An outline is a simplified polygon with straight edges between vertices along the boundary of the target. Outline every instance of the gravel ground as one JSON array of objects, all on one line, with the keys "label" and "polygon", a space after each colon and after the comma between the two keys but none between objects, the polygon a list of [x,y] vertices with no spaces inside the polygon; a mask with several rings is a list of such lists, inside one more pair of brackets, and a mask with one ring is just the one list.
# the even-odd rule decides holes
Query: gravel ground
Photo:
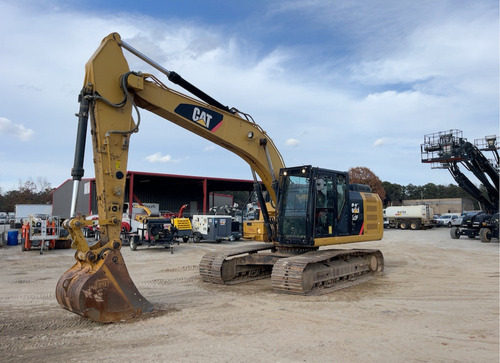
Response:
[{"label": "gravel ground", "polygon": [[203,243],[182,243],[174,248],[174,254],[163,248],[140,248],[134,252],[125,246],[122,251],[131,276],[142,294],[160,309],[161,313],[124,323],[102,324],[86,320],[61,308],[55,299],[55,286],[60,276],[74,264],[73,250],[54,250],[40,255],[38,250],[22,252],[20,246],[6,246],[0,249],[0,362],[81,362],[85,361],[156,362],[427,362],[499,362],[499,242],[495,240],[488,244],[466,238],[452,241],[447,228],[422,231],[385,230],[384,240],[340,246],[346,248],[378,248],[385,255],[385,271],[383,276],[362,284],[321,296],[294,296],[273,293],[269,279],[231,286],[212,285],[202,282],[198,275],[198,264],[204,253],[246,243],[242,241],[217,244]]}]

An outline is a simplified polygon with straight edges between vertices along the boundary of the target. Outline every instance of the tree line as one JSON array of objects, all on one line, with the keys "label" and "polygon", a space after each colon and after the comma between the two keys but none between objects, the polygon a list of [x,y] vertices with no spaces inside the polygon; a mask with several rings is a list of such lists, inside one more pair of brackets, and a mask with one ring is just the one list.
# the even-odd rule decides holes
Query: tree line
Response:
[{"label": "tree line", "polygon": [[474,200],[469,194],[456,185],[451,184],[447,185],[437,185],[433,183],[428,183],[422,186],[419,186],[411,184],[405,186],[385,181],[382,184],[386,192],[386,197],[385,201],[395,203],[399,203],[403,200],[433,199],[454,198],[466,198]]},{"label": "tree line", "polygon": [[39,177],[36,182],[30,179],[24,182],[20,181],[17,189],[4,192],[0,187],[0,211],[5,212],[14,212],[16,204],[52,204],[52,193],[53,189],[46,179]]},{"label": "tree line", "polygon": [[[384,206],[401,204],[403,200],[433,199],[456,198],[467,198],[472,200],[477,204],[476,200],[458,186],[453,184],[445,185],[437,185],[433,183],[428,183],[422,186],[413,185],[411,183],[406,186],[386,181],[381,181],[369,168],[363,167],[355,167],[348,170],[350,183],[356,183],[365,184],[371,187],[372,191],[378,194],[383,202]],[[483,190],[484,188],[481,184],[480,189]]]}]

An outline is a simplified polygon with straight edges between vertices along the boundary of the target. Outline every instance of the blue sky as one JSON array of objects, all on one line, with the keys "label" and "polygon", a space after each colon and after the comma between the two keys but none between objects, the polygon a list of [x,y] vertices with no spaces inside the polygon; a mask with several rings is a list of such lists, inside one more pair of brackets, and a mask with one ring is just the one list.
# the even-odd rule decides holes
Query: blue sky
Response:
[{"label": "blue sky", "polygon": [[[401,184],[455,183],[449,173],[420,163],[420,145],[425,134],[459,128],[470,141],[499,132],[499,1],[421,0],[325,1],[321,0],[281,1],[56,1],[0,0],[0,32],[2,83],[0,90],[0,188],[4,191],[18,187],[20,181],[42,177],[56,187],[70,177],[76,132],[77,97],[83,82],[85,63],[107,34],[118,31],[124,40],[170,70],[174,70],[222,103],[249,113],[268,133],[282,154],[287,166],[310,164],[330,169],[345,170],[357,166],[367,166],[383,180]],[[231,153],[156,116],[142,110],[141,131],[132,137],[129,159],[129,170],[188,175],[251,179],[249,166]],[[131,69],[155,73],[150,67],[127,55]],[[86,177],[94,177],[90,141],[85,162]]]}]

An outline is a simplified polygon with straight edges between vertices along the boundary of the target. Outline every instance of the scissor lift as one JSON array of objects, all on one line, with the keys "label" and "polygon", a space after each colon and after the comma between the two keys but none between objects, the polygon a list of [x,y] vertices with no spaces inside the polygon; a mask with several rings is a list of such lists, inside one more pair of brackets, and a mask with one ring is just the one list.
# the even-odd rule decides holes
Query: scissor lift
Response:
[{"label": "scissor lift", "polygon": [[43,254],[44,250],[47,250],[59,248],[70,248],[71,242],[68,232],[62,227],[62,222],[60,218],[56,216],[38,215],[30,215],[27,220],[23,223],[21,235],[21,247],[23,251],[27,251],[34,247],[36,248],[40,248],[40,254]]}]

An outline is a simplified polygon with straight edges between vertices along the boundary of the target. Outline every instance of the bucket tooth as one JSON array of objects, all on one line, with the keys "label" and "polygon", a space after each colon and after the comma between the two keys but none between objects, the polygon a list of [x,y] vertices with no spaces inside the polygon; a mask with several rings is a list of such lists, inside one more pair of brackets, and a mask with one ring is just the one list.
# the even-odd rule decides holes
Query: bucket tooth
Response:
[{"label": "bucket tooth", "polygon": [[59,303],[65,309],[97,322],[116,322],[138,317],[153,310],[153,305],[141,295],[131,279],[120,251],[116,250],[108,250],[102,254],[102,258],[95,262],[77,260],[76,264],[62,275],[56,286],[56,296]]}]

